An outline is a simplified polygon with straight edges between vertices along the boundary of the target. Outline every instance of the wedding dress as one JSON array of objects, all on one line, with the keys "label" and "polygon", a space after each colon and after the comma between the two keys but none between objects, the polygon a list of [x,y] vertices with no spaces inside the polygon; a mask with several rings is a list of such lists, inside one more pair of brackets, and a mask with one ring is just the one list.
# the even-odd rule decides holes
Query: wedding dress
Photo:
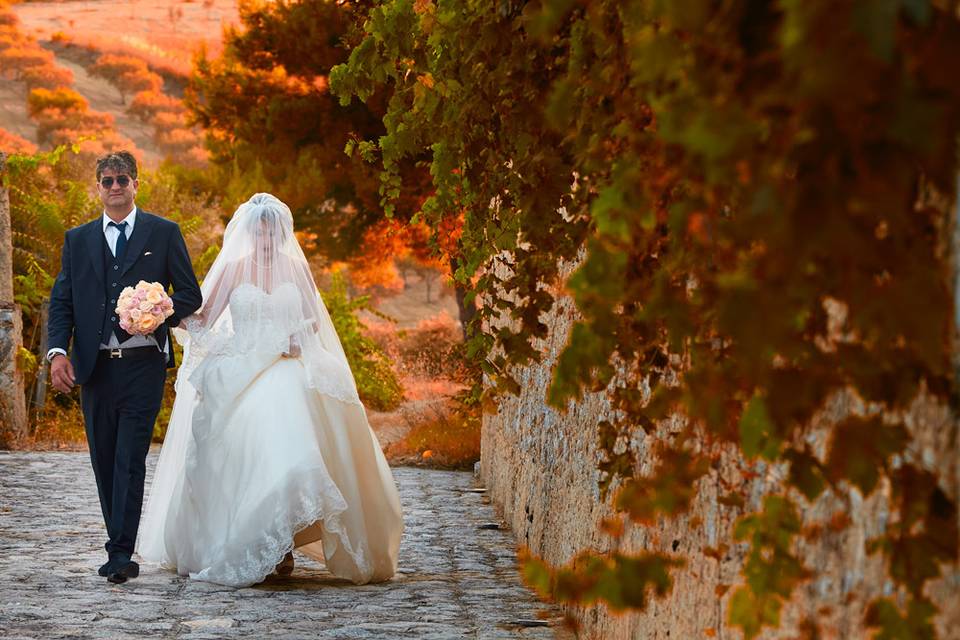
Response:
[{"label": "wedding dress", "polygon": [[274,197],[259,193],[239,209],[225,232],[224,247],[203,283],[204,305],[197,316],[185,321],[187,332],[175,330],[185,350],[176,385],[177,396],[151,489],[137,550],[143,558],[193,578],[237,587],[260,583],[293,547],[324,563],[331,573],[357,584],[388,580],[396,571],[403,522],[398,493],[389,467],[368,421],[343,351],[292,231],[290,211]]}]

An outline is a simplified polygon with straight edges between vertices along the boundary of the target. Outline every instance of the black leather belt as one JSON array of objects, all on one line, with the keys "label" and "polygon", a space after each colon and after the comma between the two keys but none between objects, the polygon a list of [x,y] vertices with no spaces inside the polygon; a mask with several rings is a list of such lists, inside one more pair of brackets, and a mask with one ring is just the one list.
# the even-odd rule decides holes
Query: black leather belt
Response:
[{"label": "black leather belt", "polygon": [[141,358],[148,357],[152,355],[160,355],[163,353],[155,346],[147,345],[145,346],[124,348],[104,349],[99,350],[98,356],[111,359],[120,358]]}]

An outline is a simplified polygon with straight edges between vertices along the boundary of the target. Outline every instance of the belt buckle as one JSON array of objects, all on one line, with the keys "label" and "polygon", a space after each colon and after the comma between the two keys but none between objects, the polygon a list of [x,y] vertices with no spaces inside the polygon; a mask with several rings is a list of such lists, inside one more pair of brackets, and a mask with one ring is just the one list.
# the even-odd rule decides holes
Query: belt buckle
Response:
[{"label": "belt buckle", "polygon": [[110,358],[122,358],[122,349],[118,348],[114,349],[110,349]]}]

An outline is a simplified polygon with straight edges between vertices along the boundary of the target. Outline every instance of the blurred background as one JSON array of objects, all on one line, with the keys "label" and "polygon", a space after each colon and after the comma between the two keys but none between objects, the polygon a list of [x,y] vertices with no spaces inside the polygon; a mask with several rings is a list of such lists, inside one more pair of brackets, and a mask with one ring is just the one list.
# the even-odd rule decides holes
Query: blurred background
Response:
[{"label": "blurred background", "polygon": [[[18,357],[27,399],[27,427],[3,432],[8,446],[43,448],[85,447],[77,394],[68,397],[51,391],[43,362],[46,296],[57,273],[64,230],[96,217],[101,210],[94,187],[94,159],[105,151],[129,148],[140,161],[139,207],[176,220],[184,231],[200,279],[217,253],[223,228],[237,205],[257,191],[271,191],[294,209],[297,231],[345,346],[373,426],[391,462],[470,469],[479,456],[479,418],[468,393],[476,378],[462,356],[465,308],[452,283],[450,261],[423,228],[397,217],[387,218],[378,200],[376,172],[342,153],[351,130],[376,131],[380,115],[368,106],[341,107],[325,88],[328,68],[345,60],[345,51],[335,45],[351,25],[336,3],[305,3],[303,11],[225,0],[151,2],[134,0],[0,3],[0,150],[8,154],[5,178],[10,198],[15,299],[22,311],[22,345]],[[266,52],[282,37],[300,37],[308,29],[315,46],[294,75]],[[162,442],[173,398],[173,375],[169,378],[165,407],[155,427],[155,442]]]}]

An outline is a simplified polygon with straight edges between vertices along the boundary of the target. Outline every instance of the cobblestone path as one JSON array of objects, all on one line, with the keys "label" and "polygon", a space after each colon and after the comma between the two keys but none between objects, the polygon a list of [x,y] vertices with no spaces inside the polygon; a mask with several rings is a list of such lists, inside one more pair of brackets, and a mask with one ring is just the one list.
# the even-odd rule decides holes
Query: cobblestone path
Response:
[{"label": "cobblestone path", "polygon": [[[393,467],[404,511],[405,528],[400,549],[398,574],[389,582],[357,587],[326,572],[323,565],[297,555],[297,567],[291,578],[272,577],[260,585],[240,590],[189,580],[144,564],[139,578],[122,585],[112,585],[95,573],[103,558],[104,530],[87,453],[33,452],[0,452],[0,638],[134,638],[138,637],[391,639],[396,638],[569,638],[560,627],[560,611],[540,602],[520,581],[516,568],[514,543],[508,531],[480,528],[496,518],[492,509],[475,491],[472,473]],[[148,475],[158,459],[156,450],[148,457]]]}]

